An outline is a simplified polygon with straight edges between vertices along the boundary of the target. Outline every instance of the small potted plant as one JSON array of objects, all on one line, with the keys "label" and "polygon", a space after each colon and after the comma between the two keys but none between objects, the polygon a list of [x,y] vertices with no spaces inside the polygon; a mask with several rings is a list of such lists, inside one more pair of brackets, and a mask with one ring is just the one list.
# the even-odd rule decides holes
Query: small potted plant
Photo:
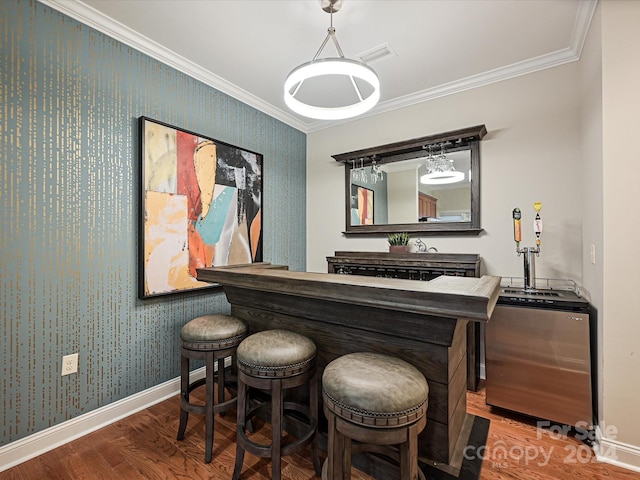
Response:
[{"label": "small potted plant", "polygon": [[406,232],[401,232],[399,233],[393,233],[388,235],[389,251],[391,253],[407,253],[408,251],[409,234]]}]

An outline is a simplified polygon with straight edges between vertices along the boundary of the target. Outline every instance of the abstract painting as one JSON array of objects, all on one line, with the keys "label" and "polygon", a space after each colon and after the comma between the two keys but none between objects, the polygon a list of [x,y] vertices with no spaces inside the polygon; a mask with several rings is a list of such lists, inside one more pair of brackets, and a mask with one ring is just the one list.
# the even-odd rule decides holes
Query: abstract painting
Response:
[{"label": "abstract painting", "polygon": [[351,225],[374,225],[374,193],[372,190],[352,184],[351,187]]},{"label": "abstract painting", "polygon": [[197,281],[197,268],[262,262],[262,155],[145,117],[139,117],[140,157],[140,179],[139,297],[144,298],[216,287],[208,282]]}]

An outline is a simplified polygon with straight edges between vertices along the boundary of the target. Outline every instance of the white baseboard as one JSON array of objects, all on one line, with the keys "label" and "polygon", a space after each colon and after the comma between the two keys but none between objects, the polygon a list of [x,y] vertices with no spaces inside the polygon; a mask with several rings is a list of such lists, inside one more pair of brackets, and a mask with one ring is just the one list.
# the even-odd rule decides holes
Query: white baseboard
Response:
[{"label": "white baseboard", "polygon": [[612,464],[633,471],[640,472],[640,447],[623,443],[615,440],[603,438],[601,436],[599,427],[596,427],[596,435],[597,441],[594,447],[596,455],[596,459],[601,462]]},{"label": "white baseboard", "polygon": [[[179,394],[180,388],[180,378],[178,377],[161,384],[72,419],[11,443],[0,448],[0,472],[10,468],[106,426],[157,403]],[[205,367],[190,372],[190,382],[204,377]]]},{"label": "white baseboard", "polygon": [[[90,433],[155,404],[163,401],[179,393],[181,379],[177,377],[166,382],[52,427],[11,443],[0,448],[0,472],[1,472]],[[640,447],[627,444],[614,440],[602,438],[597,427],[595,450],[597,460],[634,471],[640,472]],[[205,371],[204,366],[190,373],[190,382],[203,377]],[[481,377],[484,370],[481,364]],[[225,365],[230,364],[226,358]]]}]

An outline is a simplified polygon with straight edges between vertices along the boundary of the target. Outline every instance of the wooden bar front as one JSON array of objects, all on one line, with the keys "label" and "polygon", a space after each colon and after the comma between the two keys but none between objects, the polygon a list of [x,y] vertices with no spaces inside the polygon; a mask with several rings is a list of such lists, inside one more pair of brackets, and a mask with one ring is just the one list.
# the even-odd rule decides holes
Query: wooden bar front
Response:
[{"label": "wooden bar front", "polygon": [[[326,257],[328,266],[328,273],[335,273],[408,279],[420,281],[428,281],[442,275],[472,277],[479,277],[481,260],[479,254],[435,253],[405,253],[336,251],[334,256]],[[480,329],[477,322],[467,322],[467,390],[477,391],[480,376]]]},{"label": "wooden bar front", "polygon": [[480,278],[440,277],[426,283],[408,280],[288,271],[285,266],[255,265],[198,269],[198,279],[221,284],[235,315],[246,320],[252,332],[277,328],[292,330],[307,336],[316,342],[320,372],[331,360],[345,354],[360,351],[372,351],[402,358],[417,367],[425,376],[430,388],[427,426],[420,436],[419,455],[422,460],[450,464],[466,415],[466,326],[468,321],[488,321],[498,298],[500,277],[484,276]]}]

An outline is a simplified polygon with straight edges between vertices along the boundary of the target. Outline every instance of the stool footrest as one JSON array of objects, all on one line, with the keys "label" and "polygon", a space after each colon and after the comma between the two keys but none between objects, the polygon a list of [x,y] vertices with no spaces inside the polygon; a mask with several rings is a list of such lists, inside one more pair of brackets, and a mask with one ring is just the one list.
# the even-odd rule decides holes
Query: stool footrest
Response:
[{"label": "stool footrest", "polygon": [[[309,408],[303,405],[292,402],[285,402],[284,411],[295,411],[304,415],[308,423],[306,433],[300,436],[295,436],[296,440],[282,445],[281,450],[281,455],[285,456],[295,452],[311,443],[316,438],[318,425],[316,421],[311,419]],[[238,425],[238,434],[237,441],[245,450],[257,456],[265,458],[271,458],[272,444],[266,445],[260,444],[248,438],[245,429],[245,425]],[[249,422],[248,430],[251,431],[251,418],[261,410],[265,410],[271,407],[271,403],[267,402],[251,409],[247,414],[245,422]],[[285,424],[287,415],[283,415],[283,425]],[[294,435],[287,435],[287,437],[294,437]]]}]

